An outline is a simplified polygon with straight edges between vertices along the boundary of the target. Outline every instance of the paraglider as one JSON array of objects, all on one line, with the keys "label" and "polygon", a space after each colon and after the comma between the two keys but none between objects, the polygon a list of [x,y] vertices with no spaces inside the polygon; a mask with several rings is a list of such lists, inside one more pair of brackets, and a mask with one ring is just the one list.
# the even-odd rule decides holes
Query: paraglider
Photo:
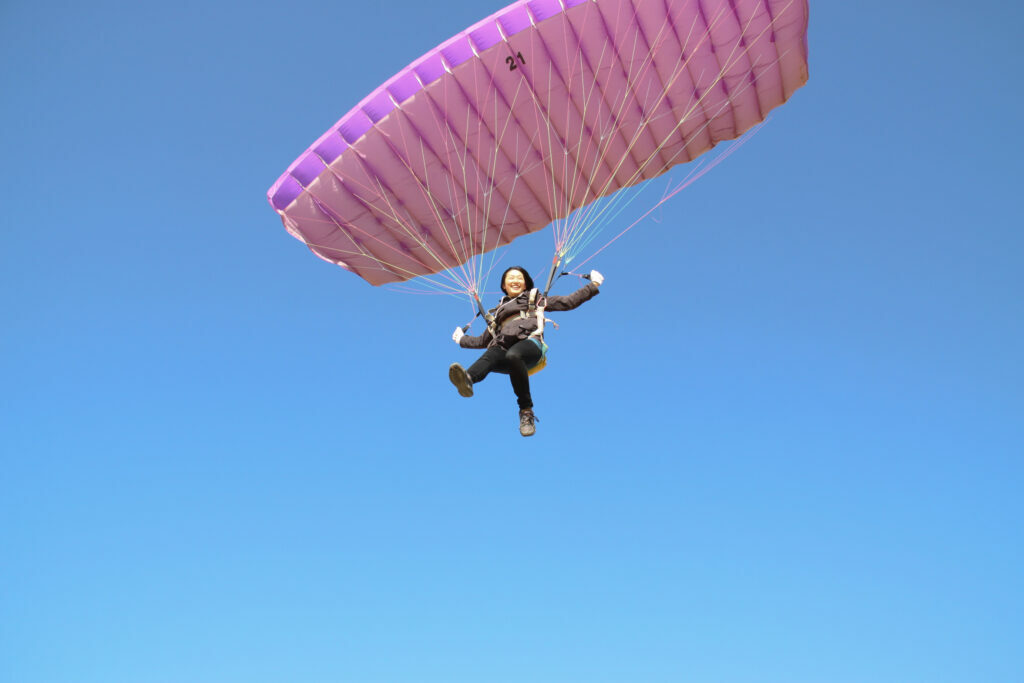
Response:
[{"label": "paraglider", "polygon": [[598,294],[604,278],[598,271],[592,271],[588,276],[590,283],[568,296],[545,296],[538,293],[527,270],[519,265],[507,269],[501,276],[501,289],[505,294],[497,307],[489,312],[491,323],[482,335],[474,337],[466,336],[464,328],[456,327],[452,339],[463,348],[486,348],[485,352],[467,371],[457,362],[449,367],[449,378],[463,397],[470,397],[474,395],[473,385],[480,382],[492,371],[509,375],[519,408],[520,432],[524,437],[535,434],[535,418],[529,382],[531,371],[539,369],[545,358],[547,349],[543,336],[546,311],[562,311],[574,309]]},{"label": "paraglider", "polygon": [[[551,225],[554,245],[550,274],[538,295],[544,299],[561,269],[593,247],[596,233],[618,215],[630,191],[754,128],[807,81],[807,0],[518,0],[439,45],[384,83],[344,116],[295,161],[267,193],[288,232],[305,243],[314,254],[376,285],[410,281],[468,298],[491,325],[481,301],[481,286],[495,262],[480,257],[520,237]],[[690,180],[664,193],[656,205],[668,200]]]}]

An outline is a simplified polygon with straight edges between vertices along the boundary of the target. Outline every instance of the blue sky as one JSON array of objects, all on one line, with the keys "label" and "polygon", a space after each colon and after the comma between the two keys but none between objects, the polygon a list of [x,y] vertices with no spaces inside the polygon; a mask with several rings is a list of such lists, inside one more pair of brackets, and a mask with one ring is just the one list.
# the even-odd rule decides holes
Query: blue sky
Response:
[{"label": "blue sky", "polygon": [[[599,298],[560,318],[548,369],[534,379],[538,435],[519,438],[513,397],[503,377],[489,378],[467,402],[447,383],[447,364],[474,358],[451,343],[451,329],[468,318],[465,301],[380,290],[314,257],[285,232],[264,199],[266,190],[295,157],[370,90],[418,56],[501,5],[457,0],[445,3],[249,3],[5,2],[0,9],[0,136],[4,207],[0,285],[5,321],[0,328],[0,681],[15,683],[608,681],[965,682],[1024,680],[1022,489],[1024,482],[1024,250],[1018,184],[1022,174],[1020,9],[993,2],[811,2],[810,82],[741,150],[592,262],[608,278]],[[550,244],[541,237],[507,257],[543,268]]]}]

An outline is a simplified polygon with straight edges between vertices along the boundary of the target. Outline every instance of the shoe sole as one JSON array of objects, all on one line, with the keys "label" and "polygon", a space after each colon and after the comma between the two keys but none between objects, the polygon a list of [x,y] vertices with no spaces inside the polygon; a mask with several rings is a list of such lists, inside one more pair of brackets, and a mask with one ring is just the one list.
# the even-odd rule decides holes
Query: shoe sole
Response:
[{"label": "shoe sole", "polygon": [[453,363],[449,369],[449,378],[453,385],[455,385],[460,395],[464,397],[472,397],[474,393],[472,386],[468,381],[468,377],[461,365],[457,363]]}]

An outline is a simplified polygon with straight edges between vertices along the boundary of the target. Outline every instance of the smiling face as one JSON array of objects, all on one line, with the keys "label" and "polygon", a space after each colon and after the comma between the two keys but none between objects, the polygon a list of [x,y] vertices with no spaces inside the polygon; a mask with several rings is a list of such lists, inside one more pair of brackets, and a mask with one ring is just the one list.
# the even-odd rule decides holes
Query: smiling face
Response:
[{"label": "smiling face", "polygon": [[505,291],[507,295],[514,298],[520,294],[525,290],[526,284],[523,273],[514,269],[509,271],[505,276],[503,284]]}]

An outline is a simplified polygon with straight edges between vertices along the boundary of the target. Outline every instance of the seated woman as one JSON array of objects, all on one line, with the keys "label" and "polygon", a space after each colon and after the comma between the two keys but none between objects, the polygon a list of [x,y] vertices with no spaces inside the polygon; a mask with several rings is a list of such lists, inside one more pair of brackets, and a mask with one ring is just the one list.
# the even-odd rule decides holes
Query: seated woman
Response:
[{"label": "seated woman", "polygon": [[519,406],[520,432],[524,437],[535,434],[535,418],[529,384],[529,371],[542,360],[543,346],[541,319],[545,311],[564,311],[576,308],[599,293],[604,277],[596,271],[591,271],[588,284],[570,295],[545,297],[534,289],[532,278],[524,268],[516,266],[508,269],[501,275],[501,288],[505,295],[491,312],[494,322],[483,334],[476,336],[465,335],[462,328],[457,328],[451,338],[463,348],[487,348],[480,358],[466,370],[458,363],[453,363],[449,370],[449,378],[463,397],[473,397],[473,384],[481,382],[491,371],[508,374]]}]

